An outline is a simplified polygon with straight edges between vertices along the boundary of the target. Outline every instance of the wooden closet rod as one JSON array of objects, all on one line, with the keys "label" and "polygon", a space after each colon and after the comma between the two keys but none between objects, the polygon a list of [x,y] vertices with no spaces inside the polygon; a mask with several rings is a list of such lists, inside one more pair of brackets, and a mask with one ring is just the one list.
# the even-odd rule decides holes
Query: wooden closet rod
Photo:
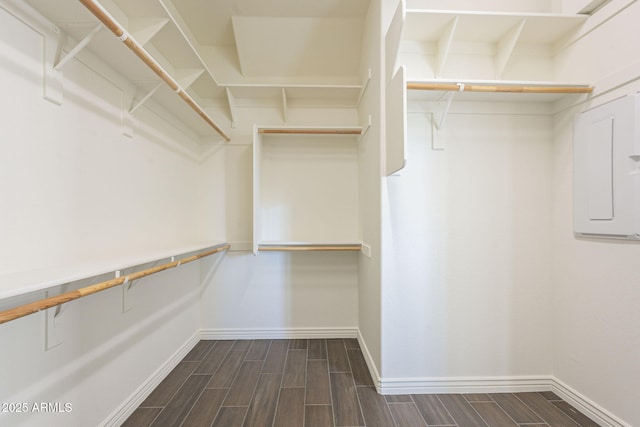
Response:
[{"label": "wooden closet rod", "polygon": [[554,94],[570,94],[591,93],[594,87],[583,86],[585,87],[567,86],[536,86],[514,85],[493,85],[471,84],[431,83],[407,83],[407,89],[412,90],[456,91],[467,92],[523,93]]},{"label": "wooden closet rod", "polygon": [[41,300],[0,312],[0,324],[4,323],[53,307],[117,286],[129,281],[133,281],[183,264],[185,264],[230,248],[230,245],[226,245],[209,250],[199,254],[153,267],[121,277],[105,281]]},{"label": "wooden closet rod", "polygon": [[99,3],[94,0],[78,0],[111,31],[159,77],[175,92],[210,126],[226,141],[230,141],[230,137],[225,134],[220,128],[180,85],[170,76],[154,58],[147,53],[145,49],[132,38],[124,29]]},{"label": "wooden closet rod", "polygon": [[320,128],[314,129],[305,129],[279,128],[272,128],[268,129],[259,129],[257,133],[264,134],[312,134],[325,135],[329,134],[334,135],[359,135],[363,132],[359,129],[324,129]]}]

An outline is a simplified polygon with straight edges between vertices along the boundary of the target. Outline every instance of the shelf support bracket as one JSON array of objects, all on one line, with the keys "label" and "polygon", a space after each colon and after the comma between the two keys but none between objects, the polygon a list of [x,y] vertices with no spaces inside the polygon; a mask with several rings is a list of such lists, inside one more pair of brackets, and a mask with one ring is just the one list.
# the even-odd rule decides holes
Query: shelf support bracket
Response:
[{"label": "shelf support bracket", "polygon": [[225,89],[228,103],[230,116],[231,120],[231,128],[235,128],[236,126],[236,103],[234,95],[232,94],[230,89],[227,87]]},{"label": "shelf support bracket", "polygon": [[47,34],[44,39],[45,61],[43,98],[57,105],[62,105],[63,99],[63,75],[62,71],[55,68],[61,53],[62,47],[66,38],[64,33],[54,26],[54,30],[57,34],[57,37],[53,37]]},{"label": "shelf support bracket", "polygon": [[[62,305],[57,306],[44,310],[45,318],[45,351],[47,351],[62,344],[64,340],[65,323],[63,315]],[[48,291],[46,294],[47,297],[51,296]]]},{"label": "shelf support bracket", "polygon": [[[133,282],[129,281],[128,276],[127,276],[121,286],[122,290],[122,313],[126,313],[132,309],[132,303],[130,293],[132,289]],[[115,278],[120,278],[122,274],[122,270],[116,270],[114,274],[115,274]]]},{"label": "shelf support bracket", "polygon": [[163,84],[162,82],[159,82],[145,95],[139,100],[133,104],[129,110],[129,113],[132,114],[148,100]]},{"label": "shelf support bracket", "polygon": [[371,68],[369,68],[366,76],[361,86],[356,105],[360,105],[362,99],[367,89],[372,77],[372,73]]},{"label": "shelf support bracket", "polygon": [[497,53],[495,59],[496,74],[498,79],[501,79],[504,71],[509,61],[527,20],[525,17],[520,22],[511,29],[507,33],[498,44],[497,49]]},{"label": "shelf support bracket", "polygon": [[57,71],[61,71],[68,62],[72,59],[89,44],[94,37],[104,28],[102,24],[99,24],[87,34],[77,45],[62,58],[57,62],[53,68]]},{"label": "shelf support bracket", "polygon": [[[440,111],[435,111],[432,115],[432,149],[437,150],[444,150],[444,144],[440,132],[443,130],[446,118],[449,113],[452,102],[456,93],[454,90],[446,93],[438,103],[438,105],[442,107],[436,109]],[[457,83],[458,88],[458,92],[464,92],[465,88],[465,83]]]},{"label": "shelf support bracket", "polygon": [[288,109],[287,97],[286,90],[285,88],[282,88],[282,93],[283,119],[283,123],[287,123]]},{"label": "shelf support bracket", "polygon": [[448,25],[442,37],[438,41],[438,47],[437,60],[435,72],[435,76],[440,76],[446,63],[458,23],[460,17],[456,16]]}]

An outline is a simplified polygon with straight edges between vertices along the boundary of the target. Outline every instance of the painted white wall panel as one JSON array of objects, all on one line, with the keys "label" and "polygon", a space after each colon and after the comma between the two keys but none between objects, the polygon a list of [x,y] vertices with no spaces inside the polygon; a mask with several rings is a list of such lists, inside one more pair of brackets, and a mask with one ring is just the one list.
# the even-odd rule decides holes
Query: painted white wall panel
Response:
[{"label": "painted white wall panel", "polygon": [[298,329],[309,329],[356,328],[358,311],[357,254],[324,252],[286,253],[263,252],[256,256],[246,252],[230,252],[218,266],[215,260],[203,262],[204,286],[202,297],[202,328],[209,333],[231,330],[241,334],[266,330],[287,332]]},{"label": "painted white wall panel", "polygon": [[388,252],[383,264],[393,278],[386,283],[384,303],[385,357],[383,363],[383,378],[467,378],[493,376],[544,375],[551,371],[551,341],[550,234],[549,163],[550,159],[551,119],[545,116],[449,114],[446,127],[447,146],[444,151],[431,150],[430,116],[426,113],[410,113],[408,117],[408,164],[400,176],[388,177],[386,198],[389,208]]},{"label": "painted white wall panel", "polygon": [[[145,106],[134,117],[134,139],[122,136],[123,92],[126,81],[96,61],[73,60],[64,68],[64,102],[59,107],[42,99],[43,39],[33,30],[0,8],[0,51],[2,134],[0,145],[0,230],[2,237],[0,275],[26,273],[49,266],[130,255],[144,256],[144,252],[214,237],[219,231],[198,221],[223,221],[207,200],[207,214],[201,215],[199,196],[208,192],[199,179],[203,174],[214,180],[214,174],[204,173],[192,148],[191,136],[162,120]],[[192,341],[199,328],[199,298],[200,270],[197,262],[137,281],[130,295],[131,310],[122,314],[121,288],[112,289],[65,305],[62,310],[62,344],[45,351],[44,313],[37,313],[0,326],[0,363],[7,367],[0,379],[0,402],[48,402],[70,403],[73,411],[61,414],[22,414],[0,413],[1,425],[97,425],[110,419],[130,396],[135,396],[140,387]],[[225,195],[212,187],[209,195],[219,201]]]},{"label": "painted white wall panel", "polygon": [[[552,234],[553,238],[554,346],[554,376],[616,416],[628,425],[640,425],[640,409],[637,404],[636,391],[640,378],[637,363],[640,346],[640,337],[637,332],[640,319],[637,307],[640,302],[640,288],[637,281],[640,276],[640,245],[624,241],[579,239],[573,236],[572,219],[573,166],[572,161],[573,119],[580,111],[595,107],[605,102],[640,90],[638,82],[640,55],[634,43],[638,36],[637,23],[640,19],[640,5],[636,2],[613,2],[593,17],[605,22],[562,53],[558,58],[558,78],[586,78],[595,83],[597,93],[601,94],[585,104],[558,114],[555,119],[553,166],[553,211]],[[623,5],[628,6],[615,15]]]}]

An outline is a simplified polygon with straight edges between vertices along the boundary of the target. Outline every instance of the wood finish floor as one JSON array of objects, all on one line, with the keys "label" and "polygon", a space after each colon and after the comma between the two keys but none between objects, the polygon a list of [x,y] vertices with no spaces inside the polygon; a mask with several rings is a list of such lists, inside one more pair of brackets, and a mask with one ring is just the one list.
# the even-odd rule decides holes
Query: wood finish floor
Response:
[{"label": "wood finish floor", "polygon": [[123,425],[134,427],[204,426],[309,427],[367,426],[396,427],[431,426],[510,426],[589,427],[598,425],[550,392],[506,394],[457,394],[380,396],[375,390],[357,341],[353,339],[320,339],[316,340],[274,340],[200,341],[192,350],[135,411]]}]

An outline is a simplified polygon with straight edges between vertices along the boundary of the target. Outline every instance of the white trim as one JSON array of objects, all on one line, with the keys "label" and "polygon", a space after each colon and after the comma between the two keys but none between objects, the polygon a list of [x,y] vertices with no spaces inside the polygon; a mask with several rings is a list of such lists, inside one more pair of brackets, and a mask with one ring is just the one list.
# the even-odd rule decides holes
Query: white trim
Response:
[{"label": "white trim", "polygon": [[239,340],[246,339],[311,339],[334,338],[354,338],[358,337],[357,328],[339,327],[341,328],[281,328],[245,329],[241,328],[227,329],[201,329],[201,339],[216,340],[230,340],[235,339]]},{"label": "white trim", "polygon": [[402,394],[445,394],[468,393],[505,393],[551,391],[552,387],[553,377],[541,375],[539,376],[511,376],[489,377],[443,377],[387,378],[380,378],[380,393],[385,395]]},{"label": "white trim", "polygon": [[100,425],[103,426],[121,426],[126,420],[151,393],[167,376],[184,358],[195,346],[201,340],[201,333],[198,331],[193,335],[161,366],[112,412]]},{"label": "white trim", "polygon": [[556,378],[552,378],[552,391],[568,403],[587,416],[602,426],[623,427],[631,427],[631,423],[627,423],[577,391]]},{"label": "white trim", "polygon": [[369,350],[359,329],[357,331],[357,339],[362,353],[377,391],[377,392],[382,394],[381,391],[381,378],[374,361]]}]

